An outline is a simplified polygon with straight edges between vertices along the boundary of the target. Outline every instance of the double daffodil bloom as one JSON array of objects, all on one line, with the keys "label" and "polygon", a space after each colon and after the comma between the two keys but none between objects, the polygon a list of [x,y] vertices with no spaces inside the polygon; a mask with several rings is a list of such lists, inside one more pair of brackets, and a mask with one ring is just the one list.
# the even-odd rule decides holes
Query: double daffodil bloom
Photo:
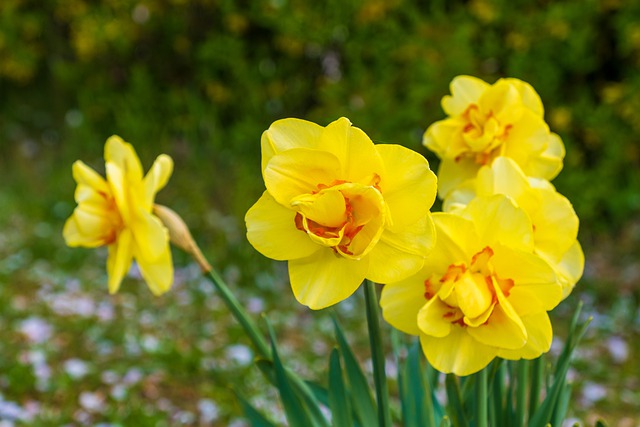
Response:
[{"label": "double daffodil bloom", "polygon": [[325,127],[303,120],[287,119],[274,122],[262,137],[262,169],[267,191],[246,214],[247,236],[251,244],[264,255],[276,260],[288,260],[291,285],[297,300],[313,309],[320,309],[334,304],[350,296],[366,278],[381,283],[400,280],[419,270],[434,243],[434,229],[429,210],[436,195],[436,179],[424,157],[406,148],[396,145],[375,145],[363,131],[351,125],[348,119],[342,117]]},{"label": "double daffodil bloom", "polygon": [[458,76],[450,83],[451,93],[442,99],[442,107],[449,118],[433,123],[424,134],[423,144],[438,155],[442,160],[438,171],[439,195],[443,198],[456,187],[475,176],[480,167],[490,164],[498,156],[505,156],[513,159],[528,176],[551,180],[560,172],[565,152],[563,143],[558,135],[551,133],[543,118],[543,105],[537,93],[529,84],[514,78],[501,79],[492,85],[472,76]]},{"label": "double daffodil bloom", "polygon": [[562,300],[562,288],[552,268],[539,256],[534,253],[534,237],[531,223],[526,213],[504,195],[476,198],[457,214],[445,213],[433,214],[437,234],[436,245],[420,272],[399,282],[387,284],[383,289],[380,303],[386,320],[400,331],[419,336],[423,351],[431,364],[440,371],[464,376],[477,372],[485,367],[496,357],[511,359],[534,359],[549,350],[552,338],[552,329],[547,313]]},{"label": "double daffodil bloom", "polygon": [[80,160],[73,163],[73,176],[77,184],[75,199],[78,204],[72,215],[65,223],[63,235],[68,246],[91,247],[108,246],[107,272],[109,277],[108,284],[110,293],[116,293],[134,258],[143,276],[153,294],[158,295],[168,291],[173,281],[173,271],[168,232],[161,222],[152,212],[155,194],[165,186],[172,172],[173,162],[169,156],[162,154],[156,159],[150,171],[144,177],[141,163],[132,146],[117,136],[111,136],[105,144],[106,180]]},{"label": "double daffodil bloom", "polygon": [[526,177],[514,160],[504,157],[497,157],[491,166],[484,166],[479,170],[477,179],[470,181],[452,192],[444,202],[443,210],[451,213],[462,208],[476,197],[489,196],[495,194],[503,194],[509,197],[526,212],[532,222],[535,253],[541,256],[554,268],[563,287],[563,298],[569,295],[575,285],[582,275],[584,267],[584,255],[577,239],[579,220],[569,200],[557,192],[548,181]]}]

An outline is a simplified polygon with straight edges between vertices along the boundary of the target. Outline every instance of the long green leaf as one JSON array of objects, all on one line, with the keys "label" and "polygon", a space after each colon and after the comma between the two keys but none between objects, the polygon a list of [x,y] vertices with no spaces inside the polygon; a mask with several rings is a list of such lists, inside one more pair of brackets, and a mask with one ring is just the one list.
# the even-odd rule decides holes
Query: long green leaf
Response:
[{"label": "long green leaf", "polygon": [[344,382],[339,352],[337,349],[333,349],[330,356],[329,377],[328,384],[329,382],[329,406],[331,410],[332,418],[332,425],[335,427],[352,427],[353,423],[350,416],[351,412],[350,405],[347,397],[346,388]]},{"label": "long green leaf", "polygon": [[274,331],[267,320],[267,326],[269,333],[271,344],[271,351],[272,355],[276,386],[279,390],[280,396],[285,412],[286,417],[288,422],[291,427],[309,427],[315,424],[312,420],[301,401],[294,391],[277,351]]},{"label": "long green leaf", "polygon": [[[298,376],[289,369],[285,368],[287,375],[292,386],[296,392],[302,399],[306,407],[314,421],[315,425],[325,427],[329,427],[329,423],[324,416],[320,408],[320,403],[328,405],[327,394],[326,389],[312,382],[305,381],[301,380]],[[275,373],[274,365],[272,361],[263,359],[258,359],[254,362],[263,374],[273,385],[277,387]]]},{"label": "long green leaf", "polygon": [[416,414],[416,425],[422,427],[435,427],[436,423],[435,419],[431,387],[420,363],[421,351],[418,341],[409,350],[407,360],[407,380],[411,396],[415,400]]},{"label": "long green leaf", "polygon": [[249,402],[240,395],[236,393],[236,396],[241,406],[245,416],[249,422],[252,427],[277,427],[263,415]]},{"label": "long green leaf", "polygon": [[582,305],[580,301],[572,320],[567,341],[557,363],[553,381],[545,399],[532,417],[529,425],[532,427],[542,427],[547,425],[551,419],[554,410],[559,401],[559,399],[570,364],[571,357],[575,348],[583,336],[592,318],[590,318],[582,325],[578,326],[578,321]]},{"label": "long green leaf", "polygon": [[464,411],[458,378],[452,374],[447,374],[445,378],[445,385],[449,406],[449,410],[447,411],[451,416],[454,425],[458,427],[468,427],[469,424]]},{"label": "long green leaf", "polygon": [[345,364],[345,370],[350,388],[353,408],[362,426],[375,426],[379,423],[376,416],[377,411],[372,398],[367,380],[344,335],[335,317],[333,318],[336,336],[338,342],[340,353]]}]

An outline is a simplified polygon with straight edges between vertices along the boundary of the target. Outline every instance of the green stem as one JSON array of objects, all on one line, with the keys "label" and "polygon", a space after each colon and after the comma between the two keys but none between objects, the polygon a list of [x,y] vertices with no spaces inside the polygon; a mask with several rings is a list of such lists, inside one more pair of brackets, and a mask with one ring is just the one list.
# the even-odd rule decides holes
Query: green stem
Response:
[{"label": "green stem", "polygon": [[516,401],[516,426],[521,427],[525,427],[526,405],[526,397],[529,380],[529,362],[523,359],[516,362],[517,366],[517,378]]},{"label": "green stem", "polygon": [[260,356],[265,359],[271,360],[271,352],[264,338],[253,321],[244,310],[242,306],[229,289],[223,280],[214,269],[204,273],[212,282],[217,289],[220,295],[237,320],[241,325],[253,343],[255,348]]},{"label": "green stem", "polygon": [[488,376],[488,369],[484,367],[476,376],[476,427],[488,427],[488,394],[487,390]]},{"label": "green stem", "polygon": [[372,359],[375,386],[378,409],[379,427],[390,427],[392,426],[389,408],[389,396],[386,377],[384,352],[382,346],[382,338],[375,284],[369,280],[365,280],[364,288],[365,288],[366,309]]}]

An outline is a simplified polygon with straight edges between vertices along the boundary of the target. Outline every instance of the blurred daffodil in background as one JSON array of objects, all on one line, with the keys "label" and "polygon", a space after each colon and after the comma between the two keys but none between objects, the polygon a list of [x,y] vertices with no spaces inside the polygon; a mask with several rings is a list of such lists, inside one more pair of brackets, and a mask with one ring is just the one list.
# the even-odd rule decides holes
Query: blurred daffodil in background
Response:
[{"label": "blurred daffodil in background", "polygon": [[117,136],[112,136],[106,141],[104,155],[106,166],[106,180],[80,160],[73,164],[73,176],[77,184],[75,199],[78,205],[64,226],[63,235],[67,245],[74,247],[80,246],[93,248],[103,246],[108,246],[107,270],[109,275],[108,284],[110,293],[116,293],[133,260],[137,262],[143,277],[153,293],[159,295],[169,290],[173,282],[173,270],[168,231],[159,219],[152,213],[155,194],[165,186],[172,173],[173,161],[169,156],[162,154],[156,160],[145,177],[140,161],[133,147]]},{"label": "blurred daffodil in background", "polygon": [[383,283],[400,280],[418,271],[434,244],[434,228],[429,210],[436,196],[436,178],[424,157],[400,145],[374,144],[366,134],[345,118],[341,118],[324,127],[304,120],[286,119],[274,122],[262,137],[262,171],[267,190],[246,215],[247,236],[251,244],[265,256],[278,260],[288,260],[291,285],[297,300],[313,309],[320,309],[334,304],[349,297],[365,279]]},{"label": "blurred daffodil in background", "polygon": [[438,173],[440,197],[444,198],[454,189],[468,180],[473,179],[481,167],[490,164],[497,156],[505,156],[513,159],[522,169],[526,175],[549,180],[554,178],[561,170],[565,152],[563,143],[559,136],[551,132],[543,117],[544,111],[540,98],[530,84],[514,78],[504,78],[491,85],[478,78],[469,76],[458,76],[450,83],[451,94],[442,98],[442,106],[448,118],[433,123],[426,131],[422,143],[442,159]]}]

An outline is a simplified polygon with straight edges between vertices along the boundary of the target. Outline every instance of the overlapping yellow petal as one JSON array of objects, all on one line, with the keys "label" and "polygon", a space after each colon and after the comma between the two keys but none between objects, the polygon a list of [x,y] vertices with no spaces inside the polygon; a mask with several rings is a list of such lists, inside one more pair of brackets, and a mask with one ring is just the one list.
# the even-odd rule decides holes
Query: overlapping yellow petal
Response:
[{"label": "overlapping yellow petal", "polygon": [[307,258],[289,260],[289,272],[292,289],[297,300],[312,309],[321,309],[335,304],[349,297],[358,288],[365,278],[369,267],[369,259],[353,260],[338,256],[329,248],[323,248]]},{"label": "overlapping yellow petal", "polygon": [[389,145],[375,146],[369,137],[343,117],[323,127],[297,119],[286,119],[275,122],[262,136],[263,175],[267,191],[245,216],[248,238],[254,247],[268,257],[279,260],[288,260],[291,284],[298,301],[314,309],[327,307],[350,296],[365,278],[377,281],[400,280],[418,271],[434,243],[434,228],[428,211],[436,194],[436,179],[423,157],[403,147]]},{"label": "overlapping yellow petal", "polygon": [[152,209],[155,193],[167,183],[172,171],[173,163],[170,157],[162,155],[157,158],[147,176],[143,177],[142,166],[132,146],[116,136],[111,136],[105,144],[106,180],[80,161],[73,164],[73,175],[78,185],[75,194],[75,198],[78,205],[65,224],[63,235],[68,245],[91,247],[107,245],[109,249],[107,264],[109,291],[114,294],[118,289],[133,260],[137,261],[144,277],[153,293],[157,295],[168,290],[173,282],[173,271],[168,232],[157,217],[152,214]]}]

